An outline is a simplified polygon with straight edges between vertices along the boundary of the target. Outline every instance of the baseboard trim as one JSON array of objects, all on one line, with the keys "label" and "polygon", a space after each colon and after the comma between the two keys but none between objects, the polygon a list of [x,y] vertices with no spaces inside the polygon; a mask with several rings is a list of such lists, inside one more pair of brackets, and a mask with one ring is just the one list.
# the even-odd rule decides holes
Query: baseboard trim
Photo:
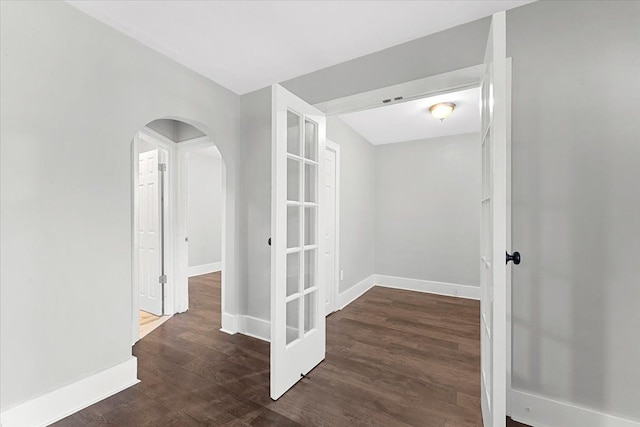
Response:
[{"label": "baseboard trim", "polygon": [[375,285],[375,275],[372,275],[359,282],[355,285],[351,287],[344,292],[340,293],[337,297],[337,304],[338,310],[341,310],[352,302],[357,299],[369,290]]},{"label": "baseboard trim", "polygon": [[[480,299],[480,289],[472,286],[394,277],[374,274],[364,279],[344,292],[339,294],[337,300],[338,310],[342,309],[360,297],[374,286],[378,286],[446,295],[463,298]],[[225,313],[222,316],[222,331],[230,334],[239,333],[268,342],[270,342],[270,320],[266,320],[247,315],[233,315]]]},{"label": "baseboard trim", "polygon": [[480,299],[480,287],[433,281],[381,275],[375,274],[375,285],[383,287],[422,292],[477,300]]},{"label": "baseboard trim", "polygon": [[221,331],[231,335],[238,333],[238,317],[239,316],[223,312],[221,318]]},{"label": "baseboard trim", "polygon": [[238,325],[239,327],[238,332],[248,336],[262,340],[270,343],[270,321],[246,315],[238,315]]},{"label": "baseboard trim", "polygon": [[188,277],[192,277],[210,273],[221,271],[222,266],[220,261],[215,263],[212,263],[188,267]]},{"label": "baseboard trim", "polygon": [[622,418],[564,402],[554,400],[530,393],[511,389],[511,419],[536,427],[574,426],[587,427],[640,427],[640,422]]},{"label": "baseboard trim", "polygon": [[137,374],[137,360],[134,356],[126,361],[103,371],[24,403],[4,411],[0,415],[0,422],[3,427],[24,427],[47,426],[91,405],[138,383]]}]

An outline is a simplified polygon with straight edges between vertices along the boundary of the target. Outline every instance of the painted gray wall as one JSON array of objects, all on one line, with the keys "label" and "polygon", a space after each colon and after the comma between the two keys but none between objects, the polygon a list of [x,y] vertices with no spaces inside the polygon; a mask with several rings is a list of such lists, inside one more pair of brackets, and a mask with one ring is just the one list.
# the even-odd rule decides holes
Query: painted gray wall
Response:
[{"label": "painted gray wall", "polygon": [[271,235],[271,161],[272,157],[271,142],[271,88],[269,87],[241,96],[241,110],[244,123],[242,130],[242,147],[244,172],[243,177],[243,188],[245,196],[242,201],[242,221],[245,226],[241,238],[243,242],[241,257],[243,264],[247,266],[246,270],[241,272],[241,302],[240,313],[266,320],[270,319],[271,248],[266,242]]},{"label": "painted gray wall", "polygon": [[603,411],[640,420],[640,249],[640,47],[640,2],[539,2],[507,12],[508,55],[513,57],[512,157],[513,161],[513,247],[523,254],[523,263],[513,270],[513,384],[516,388]]},{"label": "painted gray wall", "polygon": [[[187,118],[213,138],[225,159],[227,174],[227,281],[237,281],[236,246],[236,204],[240,116],[238,96],[61,2],[0,2],[0,82],[2,89],[0,112],[0,235],[0,406],[3,410],[113,366],[131,358],[131,142],[134,134],[146,124],[159,117]],[[227,303],[235,313],[237,303],[231,294]]]},{"label": "painted gray wall", "polygon": [[205,136],[205,134],[195,127],[186,123],[179,121],[175,121],[177,122],[176,129],[176,142],[183,142],[192,139]]},{"label": "painted gray wall", "polygon": [[177,121],[169,119],[157,119],[147,124],[146,126],[175,142],[178,141],[177,134]]},{"label": "painted gray wall", "polygon": [[490,21],[489,17],[443,31],[327,68],[283,82],[281,85],[306,101],[313,104],[389,86],[400,83],[464,68],[482,63]]},{"label": "painted gray wall", "polygon": [[343,292],[374,273],[374,244],[375,162],[374,146],[337,117],[327,117],[327,138],[340,146],[340,251],[339,268],[344,271],[344,276],[340,283],[340,292]]},{"label": "painted gray wall", "polygon": [[475,133],[375,146],[375,273],[386,275],[474,286],[479,286],[480,233],[481,151],[479,134]]},{"label": "painted gray wall", "polygon": [[222,179],[221,159],[205,154],[200,151],[193,151],[188,154],[188,184],[187,188],[188,220],[189,251],[188,258],[188,266],[196,266],[221,262],[221,217]]}]

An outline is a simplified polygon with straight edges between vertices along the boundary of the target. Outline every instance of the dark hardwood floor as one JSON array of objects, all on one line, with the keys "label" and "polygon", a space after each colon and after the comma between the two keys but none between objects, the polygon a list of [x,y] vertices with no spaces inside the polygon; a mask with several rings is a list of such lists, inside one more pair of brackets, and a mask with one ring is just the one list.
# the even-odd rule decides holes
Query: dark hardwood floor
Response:
[{"label": "dark hardwood floor", "polygon": [[190,279],[190,311],[176,315],[135,345],[133,351],[138,360],[138,373],[141,383],[60,421],[56,426],[195,426],[204,425],[227,426],[427,426],[452,427],[481,426],[479,370],[479,303],[475,301],[375,287],[349,306],[327,318],[327,352],[325,361],[308,374],[310,378],[300,382],[276,402],[269,399],[269,344],[240,334],[231,336],[220,332],[220,274],[210,274]]}]

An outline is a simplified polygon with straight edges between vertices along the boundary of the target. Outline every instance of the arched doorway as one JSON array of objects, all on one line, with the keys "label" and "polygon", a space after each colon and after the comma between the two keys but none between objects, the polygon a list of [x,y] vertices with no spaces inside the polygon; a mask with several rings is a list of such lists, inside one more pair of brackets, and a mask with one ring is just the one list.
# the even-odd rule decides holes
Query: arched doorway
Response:
[{"label": "arched doorway", "polygon": [[[158,119],[147,124],[135,134],[131,145],[132,168],[132,344],[175,314],[187,311],[189,307],[189,276],[220,271],[221,292],[224,296],[227,283],[225,279],[226,243],[226,169],[224,160],[213,139],[195,126],[180,120],[172,119]],[[216,247],[219,258],[194,269],[189,257],[192,238],[189,221],[189,196],[192,191],[211,184],[202,180],[210,180],[213,174],[218,173],[217,201],[210,201],[220,214],[211,216],[209,223],[201,225],[217,228],[217,242],[207,242],[209,247]],[[208,165],[217,164],[217,172],[207,171],[207,177],[200,176],[201,185],[189,186],[189,158],[206,152],[208,157],[218,157]],[[221,323],[222,319],[210,319]]]}]

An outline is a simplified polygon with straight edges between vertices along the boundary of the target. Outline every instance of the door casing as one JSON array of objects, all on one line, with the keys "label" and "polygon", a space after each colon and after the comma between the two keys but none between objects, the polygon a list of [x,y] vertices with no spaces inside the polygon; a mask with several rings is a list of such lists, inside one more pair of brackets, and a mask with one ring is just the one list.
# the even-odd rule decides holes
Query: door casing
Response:
[{"label": "door casing", "polygon": [[338,299],[340,280],[340,259],[339,255],[340,239],[340,146],[334,142],[327,139],[326,142],[326,150],[334,151],[335,155],[335,201],[333,214],[335,215],[334,258],[334,287],[327,287],[326,291],[330,301],[327,315],[338,310],[337,297]]}]

